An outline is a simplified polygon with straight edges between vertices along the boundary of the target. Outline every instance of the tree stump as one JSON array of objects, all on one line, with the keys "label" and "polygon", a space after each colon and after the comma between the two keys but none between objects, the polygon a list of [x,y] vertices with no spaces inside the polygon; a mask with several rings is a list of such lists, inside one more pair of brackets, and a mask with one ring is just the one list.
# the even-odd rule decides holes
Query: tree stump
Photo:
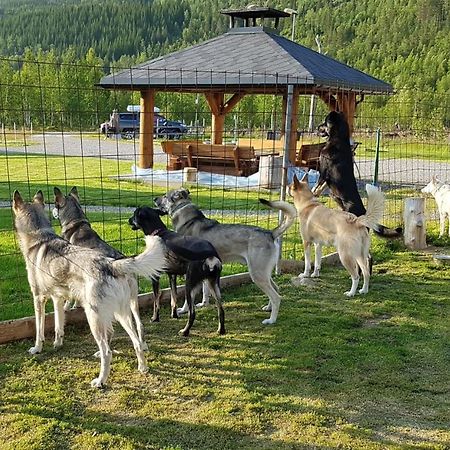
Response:
[{"label": "tree stump", "polygon": [[404,240],[405,244],[409,249],[418,250],[426,248],[426,232],[424,208],[425,208],[425,198],[408,198],[405,200],[404,211]]}]

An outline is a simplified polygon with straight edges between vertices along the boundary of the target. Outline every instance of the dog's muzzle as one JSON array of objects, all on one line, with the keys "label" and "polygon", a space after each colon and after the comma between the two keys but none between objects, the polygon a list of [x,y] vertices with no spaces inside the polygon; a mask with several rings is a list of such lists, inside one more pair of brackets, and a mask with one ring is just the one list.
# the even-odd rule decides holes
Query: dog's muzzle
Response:
[{"label": "dog's muzzle", "polygon": [[137,230],[139,230],[139,228],[136,224],[134,220],[134,216],[133,216],[129,218],[128,222],[131,228],[136,231]]}]

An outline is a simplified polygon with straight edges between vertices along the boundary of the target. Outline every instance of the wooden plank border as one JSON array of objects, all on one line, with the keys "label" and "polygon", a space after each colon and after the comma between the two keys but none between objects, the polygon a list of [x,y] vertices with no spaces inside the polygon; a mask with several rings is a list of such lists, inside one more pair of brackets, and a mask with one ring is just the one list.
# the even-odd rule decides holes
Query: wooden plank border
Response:
[{"label": "wooden plank border", "polygon": [[[0,344],[3,344],[23,339],[35,337],[35,316],[0,322]],[[251,282],[250,276],[248,272],[221,277],[221,288],[237,286]],[[65,312],[65,325],[83,326],[87,323],[83,308],[79,308]],[[280,260],[280,267],[283,273],[298,273],[303,270],[303,261],[289,260]],[[140,309],[143,310],[149,309],[152,305],[153,294],[150,293],[140,294],[138,299]],[[45,319],[45,334],[52,335],[54,331],[54,313],[47,313]],[[322,265],[334,265],[339,264],[339,258],[336,252],[322,257]],[[170,301],[170,288],[162,289],[162,296],[161,301],[166,302]],[[178,286],[178,294],[183,297],[185,285]]]},{"label": "wooden plank border", "polygon": [[[23,339],[35,337],[35,318],[33,316],[9,321],[0,322],[0,344],[6,343]],[[65,325],[85,326],[86,320],[83,308],[76,308],[65,312]],[[221,287],[225,287],[236,286],[247,283],[251,281],[249,273],[245,272],[240,274],[221,277]],[[140,309],[143,310],[149,309],[152,305],[153,294],[150,293],[140,294],[138,299]],[[54,331],[54,313],[47,313],[45,317],[45,334],[52,335]],[[162,295],[161,302],[170,301],[170,288],[162,289]],[[184,290],[185,286],[178,286],[178,292],[180,296],[184,296]]]}]

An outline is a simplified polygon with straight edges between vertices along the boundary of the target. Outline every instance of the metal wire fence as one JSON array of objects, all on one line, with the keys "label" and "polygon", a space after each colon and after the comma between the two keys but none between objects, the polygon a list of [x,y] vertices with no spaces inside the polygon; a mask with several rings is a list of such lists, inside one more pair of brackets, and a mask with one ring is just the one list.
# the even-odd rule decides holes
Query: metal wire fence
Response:
[{"label": "metal wire fence", "polygon": [[[155,98],[155,118],[153,134],[153,169],[145,171],[139,170],[141,152],[139,128],[139,92],[114,88],[106,90],[97,85],[101,77],[118,69],[94,65],[0,59],[0,260],[0,321],[32,314],[32,303],[23,260],[14,234],[11,200],[15,188],[28,200],[41,188],[50,211],[53,205],[53,187],[58,186],[64,193],[77,186],[83,207],[93,227],[106,241],[126,254],[136,253],[142,246],[142,236],[130,229],[127,220],[136,206],[153,204],[153,198],[181,185],[189,187],[194,202],[208,215],[224,222],[250,224],[274,229],[278,216],[259,205],[258,198],[279,199],[281,190],[282,158],[286,125],[286,84],[293,81],[275,74],[209,73],[208,77],[223,77],[225,95],[239,94],[239,100],[225,117],[220,139],[223,146],[251,148],[257,165],[247,172],[223,175],[236,169],[235,161],[222,162],[222,170],[205,167],[191,179],[164,150],[175,143],[195,142],[207,145],[213,141],[211,109],[207,91],[203,80],[201,93],[196,92],[195,84],[180,85],[178,91],[160,89]],[[358,105],[355,115],[353,140],[359,143],[355,154],[355,173],[362,190],[366,182],[378,181],[388,198],[384,222],[390,226],[401,225],[404,197],[422,195],[418,192],[435,174],[445,181],[449,178],[449,151],[450,99],[428,93],[398,90],[394,95],[366,95]],[[328,107],[306,87],[300,93],[295,123],[298,153],[302,145],[322,142],[315,129],[328,112]],[[283,258],[299,259],[303,256],[297,227],[293,227],[283,240]],[[427,218],[432,234],[438,229],[435,204],[432,200],[427,203]],[[293,165],[287,171],[289,182],[294,173],[303,173],[307,168]],[[349,88],[337,80],[330,94]],[[246,270],[241,266],[227,266],[225,274]],[[143,280],[140,291],[149,290],[149,283]],[[181,74],[180,79],[192,79],[192,74]],[[311,171],[312,182],[317,174]],[[265,87],[270,79],[270,89]]]}]

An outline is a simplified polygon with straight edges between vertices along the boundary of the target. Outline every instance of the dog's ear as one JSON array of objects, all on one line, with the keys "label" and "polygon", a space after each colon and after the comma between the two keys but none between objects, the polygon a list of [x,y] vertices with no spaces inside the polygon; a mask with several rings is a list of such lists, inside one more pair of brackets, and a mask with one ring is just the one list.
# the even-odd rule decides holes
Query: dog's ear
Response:
[{"label": "dog's ear", "polygon": [[77,189],[77,188],[75,185],[70,191],[69,195],[73,196],[78,202],[79,200],[79,195]]},{"label": "dog's ear", "polygon": [[63,206],[65,202],[65,197],[61,191],[58,187],[54,187],[55,203],[55,204],[59,206]]},{"label": "dog's ear", "polygon": [[296,190],[300,188],[300,182],[297,177],[296,174],[294,174],[293,181],[294,190]]},{"label": "dog's ear", "polygon": [[44,205],[44,198],[43,194],[41,190],[38,190],[34,196],[33,198],[33,202],[36,203],[41,203],[39,204]]},{"label": "dog's ear", "polygon": [[21,208],[23,206],[24,202],[18,190],[15,190],[13,194],[13,209],[17,210]]}]

